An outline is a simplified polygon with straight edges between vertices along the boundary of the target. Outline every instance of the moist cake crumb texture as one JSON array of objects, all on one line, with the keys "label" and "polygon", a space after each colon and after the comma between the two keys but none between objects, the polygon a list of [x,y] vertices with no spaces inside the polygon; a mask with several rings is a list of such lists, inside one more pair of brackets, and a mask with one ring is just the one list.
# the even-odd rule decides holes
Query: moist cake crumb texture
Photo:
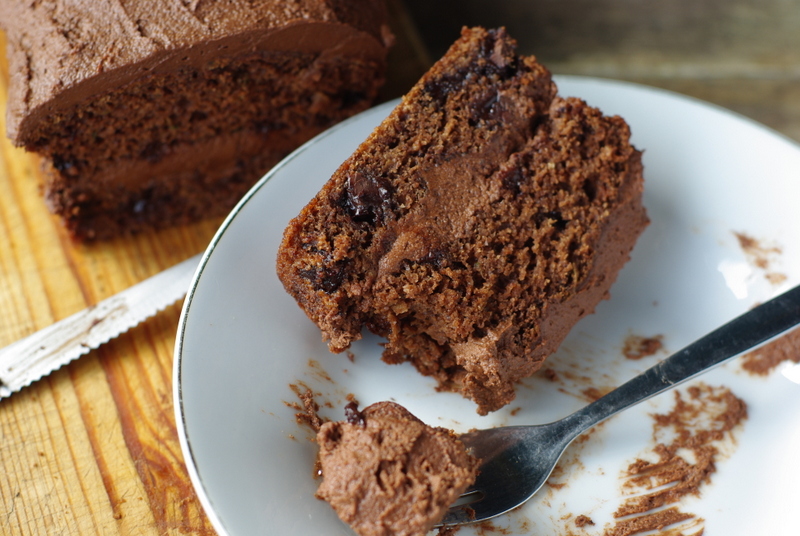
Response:
[{"label": "moist cake crumb texture", "polygon": [[629,143],[630,130],[622,118],[606,116],[579,99],[560,97],[548,71],[533,58],[515,54],[516,43],[504,30],[464,29],[461,37],[414,87],[391,114],[345,162],[287,229],[277,259],[278,274],[287,290],[321,330],[332,351],[341,352],[361,336],[363,327],[387,338],[383,358],[387,363],[412,362],[421,373],[437,378],[441,388],[458,391],[477,403],[479,414],[495,410],[514,399],[514,383],[536,371],[580,318],[590,313],[607,293],[648,220],[641,202],[643,188],[641,154]]},{"label": "moist cake crumb texture", "polygon": [[389,36],[383,0],[301,0],[290,3],[275,0],[187,2],[176,0],[158,2],[97,0],[92,2],[4,0],[0,16],[0,26],[7,34],[9,66],[8,133],[13,142],[45,157],[45,196],[50,209],[61,217],[72,235],[80,239],[99,239],[226,214],[256,180],[293,149],[331,125],[370,106],[383,82]]},{"label": "moist cake crumb texture", "polygon": [[426,425],[401,406],[392,402],[379,402],[360,411],[353,405],[348,406],[346,421],[324,423],[317,436],[323,479],[316,495],[330,504],[342,520],[350,525],[359,536],[424,536],[444,515],[447,509],[464,490],[475,481],[478,461],[467,453],[465,447],[450,430]]}]

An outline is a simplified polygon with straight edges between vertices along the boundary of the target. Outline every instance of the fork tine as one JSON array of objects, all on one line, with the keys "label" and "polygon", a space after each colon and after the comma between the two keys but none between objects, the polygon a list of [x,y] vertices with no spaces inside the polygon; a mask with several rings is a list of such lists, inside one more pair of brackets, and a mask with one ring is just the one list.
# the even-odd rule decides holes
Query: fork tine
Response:
[{"label": "fork tine", "polygon": [[460,525],[470,523],[475,521],[474,512],[466,506],[459,507],[450,507],[442,521],[435,526],[435,528],[450,525]]},{"label": "fork tine", "polygon": [[[484,521],[508,512],[528,500],[546,481],[566,443],[562,444],[546,439],[545,435],[552,425],[498,428],[472,432],[462,435],[462,439],[473,454],[482,461],[476,481],[450,508],[438,526],[457,525]],[[555,458],[544,451],[545,446],[556,447]]]},{"label": "fork tine", "polygon": [[[480,495],[480,497],[464,504],[450,507],[442,521],[436,526],[457,525],[479,522],[496,517],[516,508],[524,499],[508,495],[513,495],[497,490],[493,494],[488,495],[478,490],[468,490],[461,498],[471,495]],[[509,505],[514,505],[510,509]]]}]

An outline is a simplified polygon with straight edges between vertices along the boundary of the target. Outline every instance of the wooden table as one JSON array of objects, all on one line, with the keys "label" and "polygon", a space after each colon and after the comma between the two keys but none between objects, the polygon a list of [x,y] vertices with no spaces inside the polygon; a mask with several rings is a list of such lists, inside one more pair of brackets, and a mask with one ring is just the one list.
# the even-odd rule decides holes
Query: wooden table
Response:
[{"label": "wooden table", "polygon": [[[0,535],[215,535],[187,476],[177,436],[172,396],[172,356],[181,304],[177,303],[134,329],[0,403]],[[40,192],[40,159],[12,146],[4,134],[8,71],[4,53],[0,53],[0,236],[0,348],[204,250],[222,219],[87,246],[73,243],[55,218],[48,213]],[[394,98],[405,92],[428,67],[402,3],[390,1],[393,27],[398,40],[390,58],[391,70],[382,99]],[[0,35],[0,50],[5,51],[5,42]]]},{"label": "wooden table", "polygon": [[[173,346],[181,304],[177,304],[128,333],[0,403],[0,534],[48,534],[214,535],[189,482],[176,435],[171,391]],[[455,38],[462,24],[507,25],[525,53],[534,53],[556,73],[586,74],[631,80],[683,92],[731,108],[800,141],[800,0],[666,0],[658,3],[629,0],[436,0],[391,1],[398,44],[392,56],[391,78],[384,98],[396,97],[416,79],[427,62],[425,48],[435,57]],[[0,136],[0,347],[100,300],[203,250],[216,230],[220,220],[90,246],[74,245],[46,210],[39,191],[39,159],[12,146]],[[0,110],[6,101],[7,64],[0,62]],[[416,39],[414,23],[421,33],[422,43]]]},{"label": "wooden table", "polygon": [[577,74],[632,81],[675,91],[721,105],[767,125],[800,142],[800,0],[661,0],[654,2],[635,0],[482,0],[405,0],[431,56],[436,57],[444,51],[463,25],[504,26],[519,42],[521,51],[535,55],[556,74]]}]

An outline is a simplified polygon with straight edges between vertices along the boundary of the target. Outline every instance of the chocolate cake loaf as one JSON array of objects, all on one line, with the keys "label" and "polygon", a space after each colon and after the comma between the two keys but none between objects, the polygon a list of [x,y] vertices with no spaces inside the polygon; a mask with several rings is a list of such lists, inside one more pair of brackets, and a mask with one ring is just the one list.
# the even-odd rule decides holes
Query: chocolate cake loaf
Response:
[{"label": "chocolate cake loaf", "polygon": [[481,414],[498,409],[514,398],[514,383],[536,371],[580,318],[592,312],[607,293],[648,220],[642,204],[643,177],[640,152],[629,144],[629,128],[621,117],[607,117],[577,98],[560,98],[548,71],[533,58],[515,55],[515,43],[503,30],[465,29],[461,37],[416,85],[389,116],[341,167],[286,229],[277,262],[278,274],[286,289],[321,330],[332,351],[339,352],[360,337],[363,326],[388,339],[382,358],[391,364],[409,360],[424,374],[435,377],[443,388],[456,390],[475,401]]},{"label": "chocolate cake loaf", "polygon": [[473,483],[476,476],[478,461],[467,453],[465,447],[451,431],[426,425],[401,406],[391,402],[379,402],[360,411],[350,406],[347,422],[330,422],[323,425],[317,435],[323,479],[316,496],[329,502],[341,519],[350,525],[359,536],[423,536],[439,521],[456,498]]},{"label": "chocolate cake loaf", "polygon": [[0,12],[0,26],[7,34],[10,75],[8,133],[15,144],[45,156],[48,170],[44,193],[51,210],[61,216],[72,234],[81,239],[104,238],[149,227],[159,227],[227,213],[254,182],[291,150],[334,123],[370,106],[383,80],[389,34],[383,0],[257,0],[242,2],[223,0],[145,2],[134,0],[48,0],[40,2],[4,0]]}]

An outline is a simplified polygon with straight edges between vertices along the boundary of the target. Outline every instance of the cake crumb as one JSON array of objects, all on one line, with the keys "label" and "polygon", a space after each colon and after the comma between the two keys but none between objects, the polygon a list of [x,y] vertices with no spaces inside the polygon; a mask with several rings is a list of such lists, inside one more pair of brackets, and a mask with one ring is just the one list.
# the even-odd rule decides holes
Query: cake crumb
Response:
[{"label": "cake crumb", "polygon": [[298,397],[302,403],[302,405],[295,402],[283,402],[289,407],[297,411],[295,418],[297,424],[308,427],[316,434],[325,421],[319,414],[320,405],[315,401],[313,391],[308,387],[302,384],[290,384],[289,387]]},{"label": "cake crumb", "polygon": [[760,376],[765,376],[782,363],[786,361],[800,363],[800,329],[796,329],[787,333],[762,347],[743,356],[741,365],[744,370],[752,374]]},{"label": "cake crumb", "polygon": [[587,525],[595,525],[594,521],[589,517],[585,515],[578,515],[575,519],[575,525],[578,527],[583,527]]},{"label": "cake crumb", "polygon": [[663,348],[663,335],[658,335],[650,337],[646,337],[635,335],[630,335],[625,340],[623,347],[623,354],[627,359],[634,360],[638,360],[655,354]]},{"label": "cake crumb", "polygon": [[782,284],[789,278],[786,274],[775,272],[771,272],[766,274],[765,273],[765,277],[773,286],[777,286]]},{"label": "cake crumb", "polygon": [[512,533],[509,529],[495,525],[492,521],[485,521],[480,523],[476,525],[477,531],[478,536],[500,535],[511,535]]},{"label": "cake crumb", "polygon": [[544,376],[548,381],[555,382],[559,379],[558,375],[554,369],[547,367],[549,368],[546,368],[542,371]]},{"label": "cake crumb", "polygon": [[595,401],[605,395],[604,391],[595,387],[589,387],[581,391],[581,394],[591,401]]},{"label": "cake crumb", "polygon": [[773,254],[782,254],[782,249],[778,247],[768,247],[763,245],[756,239],[742,232],[733,232],[737,239],[742,250],[755,266],[762,269],[769,269],[770,261],[769,255]]},{"label": "cake crumb", "polygon": [[741,248],[750,263],[760,269],[765,271],[764,277],[774,286],[780,285],[787,280],[787,275],[770,270],[773,256],[783,254],[782,248],[775,246],[766,246],[756,239],[742,232],[734,232]]}]

